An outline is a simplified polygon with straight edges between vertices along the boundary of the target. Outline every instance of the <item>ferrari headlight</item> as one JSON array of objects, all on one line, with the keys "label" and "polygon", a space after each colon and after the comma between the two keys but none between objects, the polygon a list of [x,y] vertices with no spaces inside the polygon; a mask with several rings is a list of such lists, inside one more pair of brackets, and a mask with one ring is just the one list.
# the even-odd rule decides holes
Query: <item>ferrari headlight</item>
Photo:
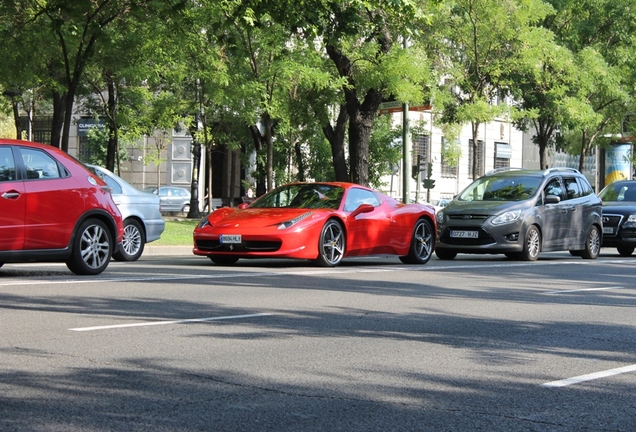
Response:
[{"label": "ferrari headlight", "polygon": [[201,220],[197,226],[197,228],[202,228],[210,224],[207,217],[202,220]]},{"label": "ferrari headlight", "polygon": [[439,210],[441,211],[437,212],[435,216],[437,223],[441,223],[440,224],[444,221],[444,212],[443,210]]},{"label": "ferrari headlight", "polygon": [[521,214],[521,210],[517,210],[513,211],[510,211],[502,214],[494,218],[491,223],[494,225],[501,225],[513,222],[519,219],[519,218]]},{"label": "ferrari headlight", "polygon": [[314,213],[312,212],[308,212],[288,221],[283,222],[279,224],[278,229],[286,229],[291,227],[302,220],[312,215]]}]

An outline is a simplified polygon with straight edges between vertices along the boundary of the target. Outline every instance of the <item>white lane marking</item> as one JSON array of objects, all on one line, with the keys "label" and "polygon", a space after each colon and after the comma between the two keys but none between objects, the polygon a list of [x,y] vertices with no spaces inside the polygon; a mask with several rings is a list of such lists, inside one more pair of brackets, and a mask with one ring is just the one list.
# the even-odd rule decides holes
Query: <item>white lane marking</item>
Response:
[{"label": "white lane marking", "polygon": [[621,286],[614,286],[612,287],[604,287],[588,288],[569,290],[562,290],[545,292],[544,294],[552,294],[573,293],[577,292],[594,291],[615,290],[625,289],[625,287]]},{"label": "white lane marking", "polygon": [[76,328],[68,329],[71,331],[75,331],[80,332],[112,329],[147,326],[168,325],[172,325],[197,322],[205,322],[223,320],[237,319],[258,317],[271,316],[271,313],[259,313],[257,314],[250,314],[207,318],[166,321],[161,321],[138,323],[111,325]]},{"label": "white lane marking", "polygon": [[608,377],[620,374],[625,373],[636,371],[636,364],[627,366],[593,373],[570,378],[546,383],[542,384],[543,387],[563,387],[587,381]]},{"label": "white lane marking", "polygon": [[[420,266],[406,266],[367,268],[354,268],[338,267],[329,269],[309,270],[297,270],[277,272],[249,272],[222,274],[204,274],[190,275],[168,274],[156,276],[141,277],[137,276],[123,277],[66,279],[60,280],[41,279],[25,281],[21,280],[9,281],[0,283],[0,287],[5,286],[15,286],[45,284],[83,284],[109,282],[118,282],[172,280],[207,279],[234,278],[255,277],[265,277],[269,276],[278,277],[282,275],[320,275],[351,273],[361,273],[407,271],[439,271],[459,269],[485,268],[483,263],[474,264],[439,266],[424,265]],[[504,268],[549,265],[559,265],[563,264],[574,265],[592,265],[593,261],[562,261],[518,263],[507,262],[499,264],[489,264],[487,268]],[[606,264],[625,263],[625,260],[610,260],[602,262]]]}]

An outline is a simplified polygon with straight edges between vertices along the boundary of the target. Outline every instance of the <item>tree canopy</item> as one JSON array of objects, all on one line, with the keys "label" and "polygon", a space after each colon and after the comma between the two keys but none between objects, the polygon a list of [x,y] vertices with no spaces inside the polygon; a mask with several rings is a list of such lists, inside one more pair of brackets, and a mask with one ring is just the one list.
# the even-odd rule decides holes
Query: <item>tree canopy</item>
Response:
[{"label": "tree canopy", "polygon": [[[636,84],[636,7],[631,0],[350,0],[219,0],[6,0],[0,3],[0,84],[3,112],[11,116],[13,107],[51,117],[51,144],[68,151],[69,128],[76,112],[107,119],[105,164],[112,170],[117,166],[121,140],[130,143],[175,128],[186,128],[205,149],[220,144],[245,154],[256,152],[256,186],[258,195],[283,181],[308,179],[352,181],[363,184],[377,184],[395,161],[399,136],[377,117],[380,104],[388,100],[411,104],[432,104],[443,130],[455,130],[457,125],[471,124],[475,155],[480,126],[496,118],[506,118],[526,130],[533,130],[542,166],[546,165],[545,153],[550,146],[567,144],[583,157],[602,136],[619,131],[634,108]],[[479,174],[473,157],[472,176]]]}]

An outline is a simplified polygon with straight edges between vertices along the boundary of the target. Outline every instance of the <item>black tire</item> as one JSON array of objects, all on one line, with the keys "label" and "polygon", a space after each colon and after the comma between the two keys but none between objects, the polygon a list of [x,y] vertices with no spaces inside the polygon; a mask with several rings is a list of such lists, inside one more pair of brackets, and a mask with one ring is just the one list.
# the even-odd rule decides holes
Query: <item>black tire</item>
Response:
[{"label": "black tire", "polygon": [[585,249],[582,250],[581,257],[584,259],[596,259],[600,252],[602,239],[600,231],[597,226],[594,225],[590,227],[587,235],[585,245]]},{"label": "black tire", "polygon": [[105,223],[97,219],[86,219],[78,228],[73,239],[71,256],[66,262],[67,267],[74,273],[80,275],[96,275],[101,273],[107,268],[113,252],[113,242],[111,234]]},{"label": "black tire", "polygon": [[538,229],[534,224],[527,229],[524,239],[523,251],[519,253],[519,258],[523,261],[536,261],[541,251],[541,235]]},{"label": "black tire", "polygon": [[456,252],[449,250],[441,249],[437,249],[436,248],[435,253],[439,259],[444,260],[450,260],[454,259],[457,255],[457,252]]},{"label": "black tire", "polygon": [[315,262],[322,267],[333,267],[339,264],[345,253],[345,233],[341,224],[337,221],[333,219],[329,219],[324,225],[318,241],[318,257]]},{"label": "black tire", "polygon": [[424,264],[428,262],[432,256],[435,244],[435,236],[431,222],[425,219],[419,219],[414,228],[409,249],[409,254],[406,256],[400,256],[399,259],[406,264]]},{"label": "black tire", "polygon": [[239,258],[234,256],[222,255],[217,255],[213,256],[209,256],[210,260],[214,263],[218,265],[232,265],[238,262]]},{"label": "black tire", "polygon": [[120,250],[113,254],[113,258],[117,261],[134,261],[138,260],[144,251],[145,239],[144,232],[140,223],[134,219],[129,219],[124,222],[124,233],[121,250]]},{"label": "black tire", "polygon": [[620,255],[620,256],[627,257],[631,256],[635,249],[634,247],[628,246],[619,246],[621,247],[617,247],[617,250]]},{"label": "black tire", "polygon": [[190,208],[190,204],[185,204],[182,209],[182,212],[187,214],[188,212],[189,214]]}]

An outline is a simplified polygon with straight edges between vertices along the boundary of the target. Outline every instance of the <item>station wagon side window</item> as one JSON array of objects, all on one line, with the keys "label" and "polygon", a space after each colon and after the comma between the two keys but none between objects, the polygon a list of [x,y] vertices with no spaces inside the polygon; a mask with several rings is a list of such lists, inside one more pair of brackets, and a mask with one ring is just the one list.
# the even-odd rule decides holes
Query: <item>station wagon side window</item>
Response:
[{"label": "station wagon side window", "polygon": [[551,180],[550,180],[548,184],[545,186],[544,191],[544,196],[550,195],[554,195],[559,197],[559,198],[563,199],[563,189],[559,178],[555,178]]},{"label": "station wagon side window", "polygon": [[567,199],[573,199],[578,198],[583,196],[583,194],[579,184],[575,178],[564,178],[564,182],[566,190]]},{"label": "station wagon side window", "polygon": [[12,151],[10,147],[2,147],[0,150],[0,182],[11,181],[16,180],[16,174],[15,163]]}]

